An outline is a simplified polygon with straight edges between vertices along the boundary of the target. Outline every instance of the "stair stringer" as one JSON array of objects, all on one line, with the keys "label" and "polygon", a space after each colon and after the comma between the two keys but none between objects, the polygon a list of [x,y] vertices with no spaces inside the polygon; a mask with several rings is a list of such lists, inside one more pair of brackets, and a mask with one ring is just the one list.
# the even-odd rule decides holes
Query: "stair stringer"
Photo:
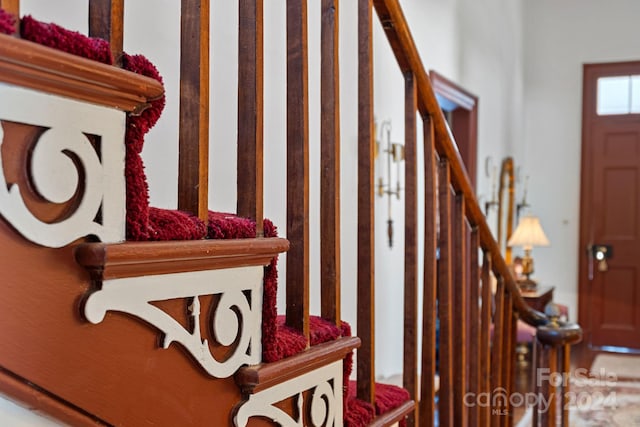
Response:
[{"label": "stair stringer", "polygon": [[[162,332],[161,347],[167,349],[172,342],[180,344],[209,375],[216,378],[231,377],[242,365],[259,363],[261,356],[261,327],[263,266],[247,266],[226,269],[197,271],[106,280],[98,285],[100,289],[89,295],[83,310],[87,319],[96,325],[104,321],[107,312],[120,312],[129,314],[146,322]],[[169,314],[151,303],[172,299],[187,299],[191,326],[188,330]],[[213,336],[220,346],[230,346],[235,344],[231,354],[219,361],[212,352],[208,340],[202,338],[201,323],[210,325]],[[220,295],[220,299],[214,310],[209,310],[210,316],[201,321],[200,299],[201,295]]]}]

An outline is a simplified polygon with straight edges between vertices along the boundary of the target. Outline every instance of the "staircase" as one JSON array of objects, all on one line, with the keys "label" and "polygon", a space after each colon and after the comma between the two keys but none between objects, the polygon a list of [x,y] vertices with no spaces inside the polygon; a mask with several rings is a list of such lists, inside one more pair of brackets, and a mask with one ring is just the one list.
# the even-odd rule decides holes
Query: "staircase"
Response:
[{"label": "staircase", "polygon": [[[141,153],[145,135],[161,115],[165,100],[159,71],[144,57],[123,53],[123,0],[89,0],[90,38],[19,14],[19,1],[0,1],[0,193],[0,271],[5,272],[0,301],[0,321],[4,345],[0,350],[0,393],[23,406],[63,424],[78,426],[387,426],[391,425],[502,426],[514,424],[508,394],[513,390],[516,322],[520,319],[537,328],[535,366],[566,374],[571,345],[581,340],[581,329],[528,308],[486,223],[415,46],[398,0],[358,0],[358,35],[358,249],[348,258],[358,266],[357,283],[341,281],[340,182],[339,0],[322,0],[321,45],[321,313],[309,315],[309,128],[307,0],[287,0],[287,214],[286,225],[263,221],[263,179],[264,69],[262,0],[239,0],[238,149],[237,202],[236,213],[212,212],[208,208],[209,0],[181,1],[181,84],[179,144],[178,211],[150,207]],[[405,81],[405,247],[403,351],[403,388],[375,383],[373,36],[374,11],[384,29]],[[568,411],[562,411],[566,389],[542,382],[536,392],[555,399],[549,410],[534,406],[534,425],[568,425]],[[357,331],[341,320],[341,287],[357,288]],[[277,268],[286,270],[284,315],[276,316]],[[418,196],[418,152],[424,154],[424,194]],[[467,396],[490,395],[490,405],[469,405]],[[418,236],[418,203],[424,203],[424,236]],[[418,264],[424,265],[423,289],[419,289]],[[423,121],[424,136],[417,138],[417,116]],[[418,260],[418,239],[423,239],[424,257]],[[278,255],[286,252],[286,265],[278,264]],[[495,295],[491,289],[492,275],[498,281]],[[286,239],[278,236],[277,225],[285,230]]]}]

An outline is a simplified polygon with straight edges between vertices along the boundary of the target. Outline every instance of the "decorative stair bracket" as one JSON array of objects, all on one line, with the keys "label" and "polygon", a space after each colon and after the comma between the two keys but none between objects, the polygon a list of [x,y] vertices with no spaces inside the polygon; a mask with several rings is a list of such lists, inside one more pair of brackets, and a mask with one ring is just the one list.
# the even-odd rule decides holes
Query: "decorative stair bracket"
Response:
[{"label": "decorative stair bracket", "polygon": [[[110,108],[73,100],[11,85],[0,83],[0,146],[9,144],[9,135],[5,128],[10,122],[15,125],[31,127],[34,140],[10,141],[12,149],[0,150],[14,155],[3,159],[0,152],[0,213],[10,225],[27,239],[39,245],[50,247],[62,247],[84,236],[93,235],[105,242],[116,242],[124,240],[125,224],[124,138],[125,116],[124,112]],[[46,221],[36,216],[24,201],[27,193],[32,193],[31,198],[47,203],[49,207],[68,205],[60,217],[52,221]],[[6,165],[19,162],[17,175],[28,177],[21,185],[8,181]],[[94,146],[89,138],[99,141]]]},{"label": "decorative stair bracket", "polygon": [[[304,410],[305,406],[310,408],[309,418],[313,427],[343,427],[343,389],[342,378],[343,372],[342,359],[309,372],[250,395],[248,399],[239,406],[234,417],[234,427],[245,427],[251,417],[265,417],[284,427],[304,427]],[[297,406],[296,418],[273,405],[289,397],[295,397]],[[304,398],[303,391],[312,390],[310,396],[310,405],[304,404]]]},{"label": "decorative stair bracket", "polygon": [[[107,311],[127,313],[144,321],[161,331],[165,335],[161,346],[166,349],[173,342],[182,345],[210,376],[224,379],[234,374],[242,365],[259,363],[261,359],[261,330],[263,266],[253,266],[122,278],[103,280],[101,289],[89,295],[84,308],[84,314],[89,321],[95,324],[103,322]],[[230,346],[237,341],[234,351],[222,361],[217,360],[212,353],[208,341],[202,338],[200,327],[200,295],[221,295],[216,308],[209,319],[215,340],[222,346]],[[189,314],[193,320],[193,330],[189,331],[166,312],[150,303],[180,298],[189,298]]]}]

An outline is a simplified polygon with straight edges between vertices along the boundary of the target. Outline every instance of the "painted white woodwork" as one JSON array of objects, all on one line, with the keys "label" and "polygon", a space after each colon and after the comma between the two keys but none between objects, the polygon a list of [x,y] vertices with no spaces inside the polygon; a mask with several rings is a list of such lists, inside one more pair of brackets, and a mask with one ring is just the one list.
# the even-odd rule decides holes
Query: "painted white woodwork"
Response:
[{"label": "painted white woodwork", "polygon": [[[123,312],[136,317],[152,325],[163,333],[162,347],[166,349],[173,342],[182,345],[210,376],[221,378],[229,377],[243,364],[255,364],[261,361],[261,335],[263,288],[263,266],[251,266],[224,269],[122,278],[102,281],[102,288],[89,295],[84,307],[84,314],[91,323],[98,324],[105,320],[107,311]],[[207,320],[212,326],[215,339],[220,345],[227,346],[236,343],[232,353],[221,361],[215,359],[211,352],[208,341],[202,339],[200,324],[200,295],[220,295],[219,302]],[[193,330],[188,330],[167,313],[150,303],[188,297]]]},{"label": "painted white woodwork", "polygon": [[[304,408],[308,407],[310,411],[309,417],[313,427],[343,427],[343,374],[342,361],[340,360],[256,393],[249,395],[248,400],[240,405],[234,417],[235,427],[245,427],[251,417],[265,417],[284,427],[304,427]],[[273,405],[291,397],[296,399],[297,413],[292,416]],[[305,405],[303,391],[312,390],[310,394],[310,405]]]},{"label": "painted white woodwork", "polygon": [[[119,242],[125,239],[125,183],[124,170],[125,148],[124,144],[125,112],[5,84],[0,83],[0,147],[4,138],[3,122],[15,122],[39,127],[44,130],[33,146],[29,162],[24,168],[30,171],[30,183],[38,195],[52,204],[66,202],[78,192],[79,201],[75,210],[58,222],[46,223],[35,217],[25,204],[19,186],[5,181],[2,158],[0,152],[0,215],[28,240],[46,247],[61,247],[81,237],[94,235],[104,242]],[[100,142],[96,152],[86,135],[96,135]]]}]

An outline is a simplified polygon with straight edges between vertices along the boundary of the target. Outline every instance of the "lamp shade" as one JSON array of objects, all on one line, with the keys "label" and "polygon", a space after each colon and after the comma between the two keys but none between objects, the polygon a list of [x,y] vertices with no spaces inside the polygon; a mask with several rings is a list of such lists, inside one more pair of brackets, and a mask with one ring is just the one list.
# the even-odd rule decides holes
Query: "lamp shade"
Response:
[{"label": "lamp shade", "polygon": [[533,216],[524,216],[520,221],[515,231],[510,238],[508,242],[508,246],[521,246],[525,249],[530,249],[534,246],[549,246],[550,243],[543,230],[537,217]]}]

